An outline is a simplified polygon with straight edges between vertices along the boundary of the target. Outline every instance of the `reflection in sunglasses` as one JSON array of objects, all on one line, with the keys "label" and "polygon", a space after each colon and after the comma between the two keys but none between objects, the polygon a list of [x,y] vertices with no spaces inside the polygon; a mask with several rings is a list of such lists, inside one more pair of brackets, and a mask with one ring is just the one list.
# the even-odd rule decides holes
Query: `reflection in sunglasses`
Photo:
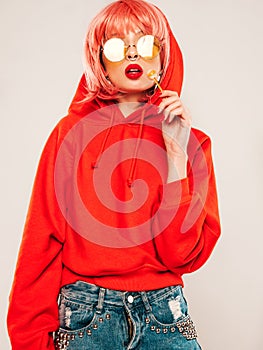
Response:
[{"label": "reflection in sunglasses", "polygon": [[[125,45],[125,42],[120,38],[115,37],[106,41],[104,45],[103,50],[105,56],[109,61],[114,62],[119,62],[125,59],[128,50],[132,45]],[[138,55],[145,60],[150,60],[158,56],[160,49],[160,45],[159,40],[152,35],[144,35],[137,41],[136,48]]]}]

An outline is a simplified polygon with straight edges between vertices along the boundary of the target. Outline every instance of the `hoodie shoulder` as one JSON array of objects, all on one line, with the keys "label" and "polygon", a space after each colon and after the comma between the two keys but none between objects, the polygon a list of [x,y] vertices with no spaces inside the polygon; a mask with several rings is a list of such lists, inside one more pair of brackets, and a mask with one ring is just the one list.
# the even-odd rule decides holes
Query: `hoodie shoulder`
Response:
[{"label": "hoodie shoulder", "polygon": [[74,115],[69,114],[69,115],[62,117],[55,126],[53,130],[58,136],[58,138],[63,138],[69,131],[74,125],[80,121],[81,117]]},{"label": "hoodie shoulder", "polygon": [[191,136],[193,136],[198,140],[200,144],[203,144],[204,142],[209,140],[211,143],[211,139],[210,138],[206,133],[199,129],[195,128],[191,128],[191,131],[193,135]]},{"label": "hoodie shoulder", "polygon": [[203,152],[206,148],[206,150],[211,149],[211,140],[209,136],[204,132],[200,130],[195,128],[191,128],[191,132],[189,141],[188,146],[188,154],[190,157],[190,158],[194,157],[198,150],[203,149]]}]

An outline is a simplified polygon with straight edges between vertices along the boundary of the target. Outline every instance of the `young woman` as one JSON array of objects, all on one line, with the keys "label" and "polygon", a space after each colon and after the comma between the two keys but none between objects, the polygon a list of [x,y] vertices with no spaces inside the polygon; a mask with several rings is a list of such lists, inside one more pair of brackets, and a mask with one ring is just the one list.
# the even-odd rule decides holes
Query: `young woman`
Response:
[{"label": "young woman", "polygon": [[191,127],[191,116],[179,97],[183,78],[182,55],[165,17],[158,8],[141,0],[124,0],[111,3],[95,17],[88,29],[85,44],[85,70],[67,116],[60,121],[51,134],[42,154],[34,185],[10,300],[8,324],[13,350],[76,349],[166,349],[200,349],[195,328],[189,314],[182,290],[183,284],[182,275],[194,271],[204,264],[210,255],[220,234],[217,198],[209,137],[202,132]]}]

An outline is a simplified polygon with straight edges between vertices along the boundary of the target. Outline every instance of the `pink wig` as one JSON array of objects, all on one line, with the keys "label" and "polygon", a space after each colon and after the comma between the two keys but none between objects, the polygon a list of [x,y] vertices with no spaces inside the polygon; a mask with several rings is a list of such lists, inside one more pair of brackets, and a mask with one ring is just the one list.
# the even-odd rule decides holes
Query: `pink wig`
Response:
[{"label": "pink wig", "polygon": [[162,45],[161,54],[162,69],[165,73],[168,64],[169,54],[169,34],[167,26],[167,21],[163,13],[155,6],[142,0],[122,0],[111,3],[100,12],[91,22],[88,28],[85,42],[84,53],[84,58],[85,74],[87,86],[87,95],[85,100],[90,100],[95,97],[106,99],[115,99],[121,95],[117,90],[106,78],[106,73],[102,64],[101,57],[101,48],[103,43],[112,35],[116,33],[122,35],[130,31],[134,31],[139,29],[145,34],[149,34],[153,35],[159,39]]}]

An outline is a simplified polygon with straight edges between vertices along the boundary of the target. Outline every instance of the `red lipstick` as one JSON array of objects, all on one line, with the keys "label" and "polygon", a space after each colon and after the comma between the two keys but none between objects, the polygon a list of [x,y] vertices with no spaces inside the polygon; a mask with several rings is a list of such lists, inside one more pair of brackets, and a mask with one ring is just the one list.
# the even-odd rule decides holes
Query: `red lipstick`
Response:
[{"label": "red lipstick", "polygon": [[141,66],[137,64],[131,64],[126,67],[125,72],[126,77],[130,79],[135,80],[139,78],[140,78],[143,73],[143,70]]}]

